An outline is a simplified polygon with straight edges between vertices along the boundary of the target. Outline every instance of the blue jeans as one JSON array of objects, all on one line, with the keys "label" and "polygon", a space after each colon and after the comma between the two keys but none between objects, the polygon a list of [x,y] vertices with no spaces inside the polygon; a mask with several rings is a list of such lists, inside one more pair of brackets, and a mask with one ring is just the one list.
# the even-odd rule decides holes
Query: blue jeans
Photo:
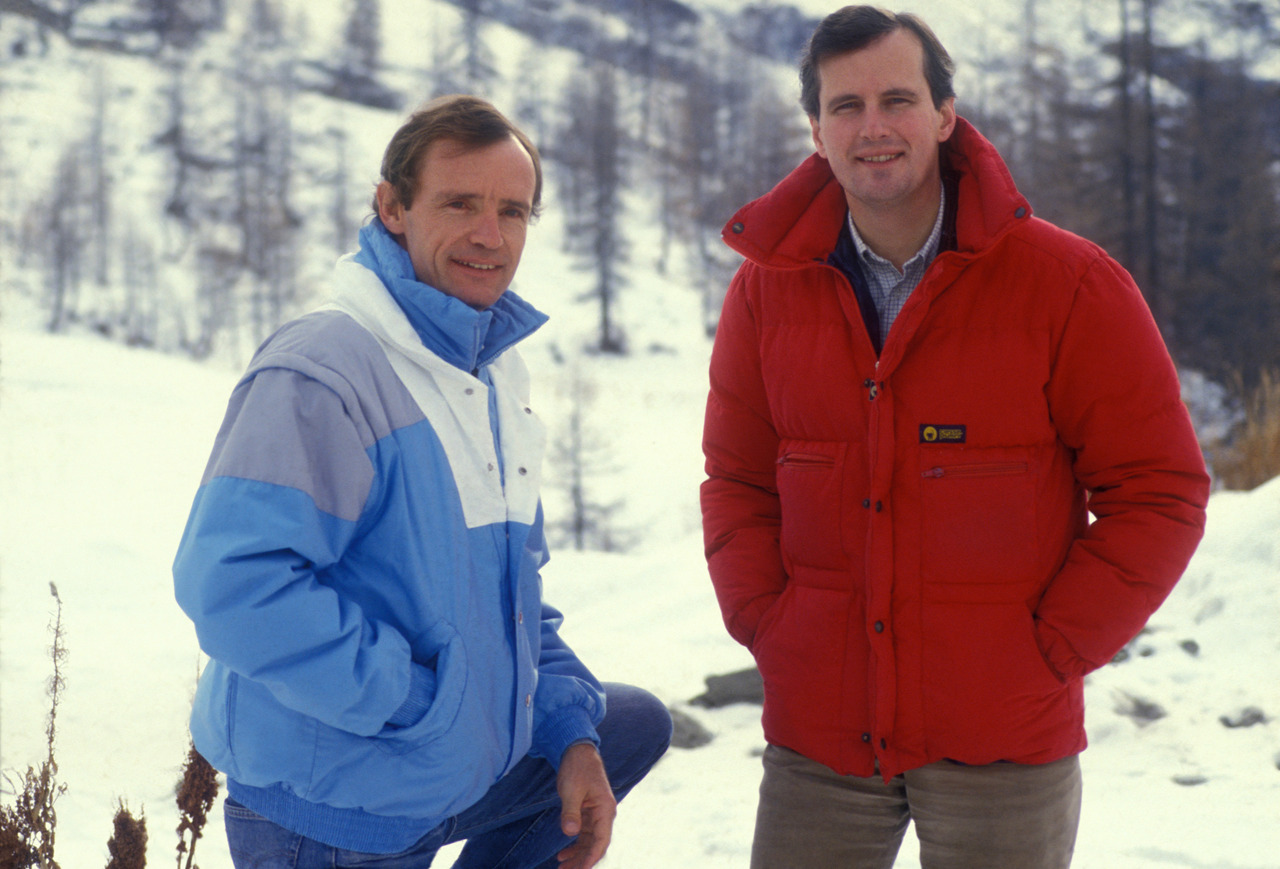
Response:
[{"label": "blue jeans", "polygon": [[[557,869],[556,854],[573,841],[560,831],[560,807],[554,768],[542,758],[526,757],[498,782],[476,804],[442,823],[405,851],[395,854],[371,854],[337,849],[292,832],[227,799],[224,809],[227,836],[235,869],[428,869],[438,849],[449,843],[467,840],[454,869]],[[629,685],[605,683],[607,715],[598,728],[601,756],[615,796],[620,801],[647,773],[668,748],[672,730],[671,719],[662,703],[649,693]]]}]

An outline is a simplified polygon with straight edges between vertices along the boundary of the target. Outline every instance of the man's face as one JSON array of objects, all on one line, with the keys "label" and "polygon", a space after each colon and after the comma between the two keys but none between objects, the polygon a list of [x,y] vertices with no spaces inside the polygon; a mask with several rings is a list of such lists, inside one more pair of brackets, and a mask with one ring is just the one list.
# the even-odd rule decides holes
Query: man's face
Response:
[{"label": "man's face", "polygon": [[531,217],[536,178],[532,158],[514,137],[478,148],[468,148],[453,139],[434,142],[421,159],[412,207],[404,208],[387,182],[378,185],[379,216],[385,226],[409,252],[417,279],[480,310],[493,305],[509,287],[519,263]]},{"label": "man's face", "polygon": [[819,65],[819,118],[810,118],[814,141],[820,155],[827,159],[845,192],[856,223],[860,215],[892,216],[896,210],[909,214],[918,209],[936,209],[940,183],[938,145],[950,137],[955,125],[954,99],[949,99],[935,109],[924,73],[924,48],[913,33],[901,28],[858,50],[826,58]]}]

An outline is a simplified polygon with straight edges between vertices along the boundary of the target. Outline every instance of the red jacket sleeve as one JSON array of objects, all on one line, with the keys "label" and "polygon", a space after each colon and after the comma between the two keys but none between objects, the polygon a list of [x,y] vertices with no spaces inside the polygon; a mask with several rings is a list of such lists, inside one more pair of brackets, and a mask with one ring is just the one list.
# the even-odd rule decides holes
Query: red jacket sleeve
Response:
[{"label": "red jacket sleeve", "polygon": [[1038,639],[1049,662],[1065,677],[1081,675],[1108,662],[1140,630],[1182,574],[1203,533],[1209,482],[1195,433],[1180,398],[1176,372],[1144,300],[1129,275],[1111,259],[1102,255],[1084,276],[1058,343],[1046,398],[1060,439],[1074,451],[1074,474],[1087,491],[1094,520],[1071,547],[1063,566],[1036,609]]},{"label": "red jacket sleeve", "polygon": [[703,438],[707,478],[701,489],[705,549],[710,572],[726,627],[733,638],[750,648],[761,617],[782,591],[786,578],[780,550],[781,511],[774,474],[779,439],[770,419],[761,371],[757,325],[748,304],[744,286],[752,266],[744,264],[730,285],[719,322],[710,367],[710,387]]}]

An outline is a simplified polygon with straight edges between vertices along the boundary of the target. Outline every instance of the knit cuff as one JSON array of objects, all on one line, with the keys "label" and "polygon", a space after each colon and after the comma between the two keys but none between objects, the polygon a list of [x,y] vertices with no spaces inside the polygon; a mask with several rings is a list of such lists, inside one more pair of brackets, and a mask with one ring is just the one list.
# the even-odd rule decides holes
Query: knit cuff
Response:
[{"label": "knit cuff", "polygon": [[563,754],[573,744],[588,742],[599,748],[599,737],[592,723],[589,712],[582,706],[571,705],[559,709],[543,723],[535,736],[536,753],[540,754],[558,771]]},{"label": "knit cuff", "polygon": [[411,664],[410,685],[407,698],[388,720],[387,725],[391,727],[400,728],[411,726],[422,720],[434,699],[436,692],[436,675],[434,671],[417,664]]}]

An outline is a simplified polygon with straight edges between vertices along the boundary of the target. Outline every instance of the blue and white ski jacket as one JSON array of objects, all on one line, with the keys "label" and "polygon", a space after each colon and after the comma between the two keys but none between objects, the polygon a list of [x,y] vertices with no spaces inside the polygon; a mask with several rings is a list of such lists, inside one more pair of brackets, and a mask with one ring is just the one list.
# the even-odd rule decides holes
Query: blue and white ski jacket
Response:
[{"label": "blue and white ski jacket", "polygon": [[376,219],[361,232],[361,251],[337,262],[331,303],[283,327],[261,346],[232,396],[174,563],[175,593],[210,658],[196,693],[191,725],[196,748],[229,778],[232,797],[277,824],[338,848],[379,853],[402,851],[447,818],[470,806],[528,753],[557,765],[569,744],[595,737],[605,707],[601,686],[557,635],[561,614],[541,601],[540,569],[547,561],[538,491],[545,431],[528,403],[528,374],[513,345],[545,322],[545,317],[510,291],[483,312],[415,280],[408,256]]}]

